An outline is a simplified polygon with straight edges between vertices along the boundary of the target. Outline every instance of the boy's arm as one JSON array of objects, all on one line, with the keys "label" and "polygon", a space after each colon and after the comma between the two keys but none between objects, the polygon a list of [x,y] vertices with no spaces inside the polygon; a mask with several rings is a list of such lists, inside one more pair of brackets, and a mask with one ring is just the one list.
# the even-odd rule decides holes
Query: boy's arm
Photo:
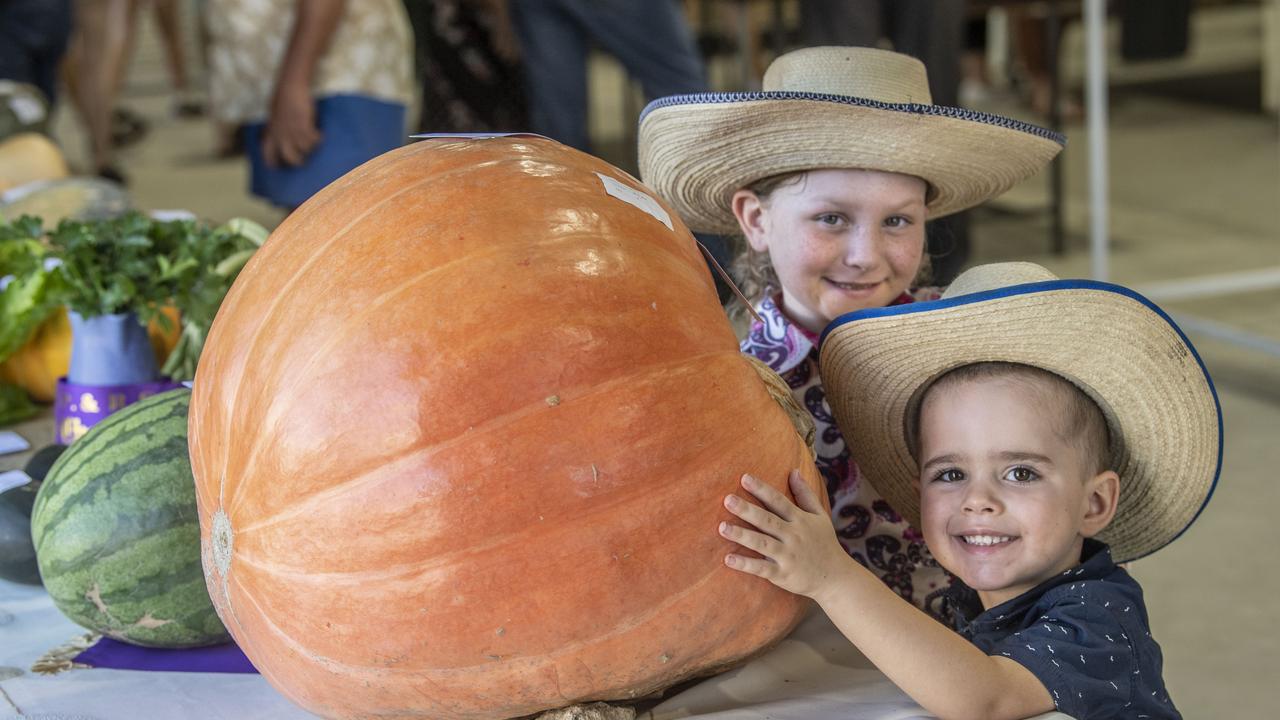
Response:
[{"label": "boy's arm", "polygon": [[817,499],[796,473],[791,474],[790,485],[799,507],[771,487],[745,475],[742,486],[764,504],[764,509],[732,495],[724,501],[730,512],[756,527],[755,531],[727,523],[721,524],[721,534],[764,557],[754,558],[730,553],[725,560],[729,567],[767,579],[782,588],[814,599],[849,640],[899,687],[930,712],[942,718],[1023,718],[1054,710],[1054,704],[1043,684],[1027,669],[1006,657],[991,657],[902,599],[844,552],[837,541],[832,524]]}]

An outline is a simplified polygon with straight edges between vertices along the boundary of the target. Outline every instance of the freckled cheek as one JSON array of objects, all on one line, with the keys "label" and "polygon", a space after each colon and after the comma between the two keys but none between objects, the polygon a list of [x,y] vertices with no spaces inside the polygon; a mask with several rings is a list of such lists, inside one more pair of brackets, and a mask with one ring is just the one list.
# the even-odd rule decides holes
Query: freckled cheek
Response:
[{"label": "freckled cheek", "polygon": [[923,255],[923,239],[893,246],[890,250],[893,261],[900,264],[910,266],[914,266],[918,265]]},{"label": "freckled cheek", "polygon": [[903,238],[896,242],[888,244],[885,250],[885,257],[897,276],[904,277],[909,282],[917,274],[923,258],[924,246],[924,238],[921,234],[919,237]]},{"label": "freckled cheek", "polygon": [[815,272],[823,271],[838,259],[838,253],[834,243],[824,242],[806,238],[802,238],[792,247],[793,257],[798,264]]}]

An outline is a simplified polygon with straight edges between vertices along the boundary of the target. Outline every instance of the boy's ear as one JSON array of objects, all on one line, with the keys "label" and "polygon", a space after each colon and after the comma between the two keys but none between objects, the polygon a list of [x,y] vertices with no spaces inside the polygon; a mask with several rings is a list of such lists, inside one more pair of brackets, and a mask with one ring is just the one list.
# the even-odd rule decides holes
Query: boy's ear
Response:
[{"label": "boy's ear", "polygon": [[731,201],[731,208],[745,237],[754,251],[761,252],[766,252],[768,247],[764,225],[765,221],[764,207],[758,195],[750,190],[744,189],[739,189],[734,194]]},{"label": "boy's ear", "polygon": [[1081,525],[1081,534],[1085,537],[1093,537],[1107,527],[1112,520],[1117,509],[1119,492],[1119,478],[1116,472],[1107,470],[1086,481],[1084,515]]}]

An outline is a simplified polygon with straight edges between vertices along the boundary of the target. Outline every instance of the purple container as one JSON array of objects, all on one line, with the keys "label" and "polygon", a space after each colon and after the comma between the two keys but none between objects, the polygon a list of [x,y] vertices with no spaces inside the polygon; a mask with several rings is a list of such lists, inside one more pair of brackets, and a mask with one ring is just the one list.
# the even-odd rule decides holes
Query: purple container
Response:
[{"label": "purple container", "polygon": [[102,315],[85,318],[74,311],[68,312],[72,330],[72,349],[67,377],[77,384],[100,386],[111,386],[151,382],[158,374],[153,352],[146,328],[133,313]]},{"label": "purple container", "polygon": [[58,380],[54,407],[55,423],[55,441],[60,444],[70,444],[83,435],[91,427],[104,418],[130,404],[150,396],[178,388],[183,386],[181,382],[166,380],[118,385],[91,385],[72,383],[65,377]]}]

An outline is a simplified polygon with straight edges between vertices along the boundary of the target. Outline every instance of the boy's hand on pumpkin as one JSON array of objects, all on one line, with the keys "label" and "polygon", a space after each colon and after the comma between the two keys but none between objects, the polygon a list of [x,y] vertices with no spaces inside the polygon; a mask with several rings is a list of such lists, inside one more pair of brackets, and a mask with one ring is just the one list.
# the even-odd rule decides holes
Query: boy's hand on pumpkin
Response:
[{"label": "boy's hand on pumpkin", "polygon": [[729,511],[751,525],[754,529],[721,522],[720,535],[764,556],[759,558],[732,553],[725,556],[725,563],[731,568],[761,577],[790,592],[812,597],[834,578],[849,558],[839,544],[831,521],[820,501],[804,482],[798,470],[792,470],[789,479],[790,488],[798,503],[793,503],[781,492],[749,475],[742,476],[742,487],[762,503],[762,508],[734,495],[726,496],[724,503]]}]

